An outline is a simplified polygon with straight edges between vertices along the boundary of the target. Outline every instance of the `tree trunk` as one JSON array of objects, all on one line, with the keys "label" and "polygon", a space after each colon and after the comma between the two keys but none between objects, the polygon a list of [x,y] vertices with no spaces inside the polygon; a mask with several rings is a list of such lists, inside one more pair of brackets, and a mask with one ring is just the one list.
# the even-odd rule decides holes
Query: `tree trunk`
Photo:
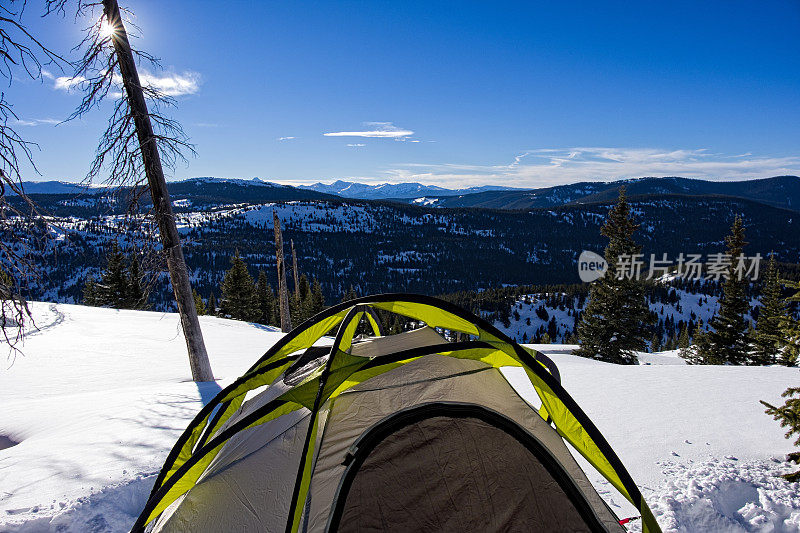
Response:
[{"label": "tree trunk", "polygon": [[282,235],[280,224],[276,211],[273,211],[275,240],[277,264],[279,297],[279,304],[281,328],[282,332],[288,332],[292,330],[291,316],[289,310],[288,291],[287,286]]},{"label": "tree trunk", "polygon": [[300,299],[299,282],[297,261],[295,248],[294,245],[293,240],[290,240],[293,264],[293,271],[295,294],[295,298],[299,303]]},{"label": "tree trunk", "polygon": [[170,200],[156,141],[143,92],[126,31],[122,22],[117,0],[103,0],[104,13],[110,26],[116,29],[112,37],[126,94],[134,122],[153,203],[154,217],[159,228],[160,239],[167,258],[167,264],[187,346],[193,380],[202,382],[214,380],[196,310],[189,278]]}]

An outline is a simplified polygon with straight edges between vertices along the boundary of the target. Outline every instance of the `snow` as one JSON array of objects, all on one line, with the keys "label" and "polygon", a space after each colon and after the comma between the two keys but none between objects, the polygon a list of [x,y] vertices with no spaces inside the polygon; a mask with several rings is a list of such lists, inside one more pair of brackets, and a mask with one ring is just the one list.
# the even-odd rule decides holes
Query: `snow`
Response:
[{"label": "snow", "polygon": [[218,384],[195,384],[191,379],[177,315],[151,312],[123,311],[59,304],[31,303],[39,329],[27,335],[22,351],[0,369],[0,434],[20,443],[0,452],[0,531],[97,531],[127,531],[144,504],[157,471],[178,436],[207,399],[246,370],[281,335],[268,328],[210,317],[200,317]]},{"label": "snow", "polygon": [[[0,533],[37,532],[127,531],[143,506],[157,472],[178,435],[206,400],[242,373],[282,335],[271,328],[211,317],[200,317],[217,383],[197,385],[191,381],[177,314],[125,311],[32,302],[38,329],[29,329],[21,353],[0,368],[0,435],[14,445],[0,450]],[[789,470],[782,457],[792,449],[780,426],[764,413],[758,399],[780,403],[780,392],[798,381],[800,370],[781,367],[724,367],[683,365],[674,352],[642,354],[639,366],[617,366],[569,355],[575,346],[537,345],[558,363],[564,385],[606,436],[635,479],[666,531],[800,531],[800,490],[775,475]],[[600,476],[587,467],[589,477],[620,518],[637,514]],[[518,369],[504,370],[525,398],[536,405],[535,395]]]},{"label": "snow", "polygon": [[[791,471],[782,458],[793,449],[777,422],[765,414],[759,400],[781,403],[780,393],[798,382],[800,369],[781,367],[692,366],[683,364],[674,352],[639,354],[641,365],[620,366],[567,355],[561,346],[529,345],[547,353],[558,366],[564,386],[606,437],[632,475],[665,531],[800,531],[800,489],[775,476]],[[638,512],[589,466],[583,469],[619,517],[636,516]],[[527,398],[534,397],[526,377],[517,369],[506,369],[506,373]],[[705,509],[697,513],[697,505]]]}]

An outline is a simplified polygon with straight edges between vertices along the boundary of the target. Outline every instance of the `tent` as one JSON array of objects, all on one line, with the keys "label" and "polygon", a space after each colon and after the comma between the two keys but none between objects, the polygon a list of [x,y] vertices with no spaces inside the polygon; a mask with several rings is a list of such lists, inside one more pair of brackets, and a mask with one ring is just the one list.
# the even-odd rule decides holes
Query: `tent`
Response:
[{"label": "tent", "polygon": [[[567,447],[567,442],[640,511],[643,532],[661,531],[638,488],[604,437],[561,385],[557,367],[545,355],[517,344],[487,321],[443,300],[419,295],[387,294],[359,298],[326,309],[284,336],[241,377],[224,389],[199,412],[170,452],[133,531],[173,532],[286,531],[625,531],[593,487]],[[522,367],[542,403],[529,405],[506,380],[500,367]],[[384,334],[380,319],[393,313],[405,317],[413,329],[392,335]],[[359,328],[371,328],[371,335],[357,335]],[[336,331],[332,344],[326,335]]]}]

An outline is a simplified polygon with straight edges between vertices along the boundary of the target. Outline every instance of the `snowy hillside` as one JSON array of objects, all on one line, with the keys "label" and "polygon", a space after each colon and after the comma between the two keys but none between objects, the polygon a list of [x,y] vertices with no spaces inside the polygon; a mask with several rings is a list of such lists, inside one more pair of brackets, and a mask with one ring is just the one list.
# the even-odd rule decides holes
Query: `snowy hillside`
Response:
[{"label": "snowy hillside", "polygon": [[[574,283],[578,282],[577,260],[581,250],[602,251],[608,240],[599,233],[610,206],[601,204],[522,211],[493,211],[478,209],[447,210],[408,205],[349,200],[295,199],[295,192],[318,197],[323,193],[289,188],[284,201],[263,200],[283,193],[284,188],[264,185],[246,187],[224,181],[193,180],[171,184],[170,190],[179,207],[176,217],[182,233],[185,257],[198,293],[205,298],[219,291],[219,283],[230,265],[229,258],[238,251],[256,276],[259,268],[275,270],[272,211],[276,210],[281,218],[285,243],[295,242],[300,270],[318,280],[328,301],[338,301],[352,286],[360,295],[378,292],[412,292],[428,294],[443,294],[508,286]],[[796,263],[800,253],[800,232],[793,230],[800,221],[795,213],[758,204],[725,199],[683,198],[659,201],[651,200],[631,204],[643,223],[638,237],[646,257],[665,254],[672,260],[681,253],[699,253],[705,256],[722,251],[733,214],[741,213],[747,222],[748,255],[779,250],[778,260]],[[131,253],[138,253],[131,244],[143,244],[146,234],[119,213],[122,204],[98,206],[109,198],[99,195],[95,206],[85,205],[88,199],[52,195],[52,201],[46,206],[51,239],[32,239],[34,264],[44,275],[31,283],[27,293],[30,299],[68,303],[82,303],[82,290],[89,275],[97,276],[114,239]],[[166,283],[158,283],[151,296],[154,309],[172,310],[171,293]],[[19,223],[9,220],[6,227]]]},{"label": "snowy hillside", "polygon": [[[500,320],[493,322],[496,327],[519,342],[532,342],[546,333],[554,343],[564,342],[575,333],[576,316],[582,311],[585,302],[576,297],[570,299],[563,295],[541,294],[528,294],[518,297],[512,305],[507,325]],[[666,336],[678,333],[682,325],[701,320],[706,325],[719,308],[718,296],[673,288],[669,292],[672,301],[662,302],[653,299],[653,294],[648,294],[648,306],[661,322],[669,324],[661,340],[666,340]],[[761,303],[755,298],[750,301],[751,310]]]},{"label": "snowy hillside", "polygon": [[[203,403],[252,364],[281,334],[266,327],[209,317],[200,317],[218,384],[198,385],[191,382],[177,315],[151,312],[121,311],[60,304],[33,303],[39,329],[31,331],[15,360],[9,359],[0,372],[0,532],[126,532],[144,504],[155,474],[178,435]],[[544,346],[559,366],[565,387],[592,418],[627,465],[666,531],[800,531],[800,490],[774,476],[787,470],[782,458],[791,448],[778,424],[764,414],[758,399],[777,402],[782,391],[800,379],[800,370],[780,367],[725,367],[676,365],[671,354],[642,356],[650,365],[623,367],[568,356],[560,345]],[[621,517],[632,516],[633,510],[595,474],[591,478],[614,511]],[[535,396],[515,368],[508,373],[526,398],[533,402]]]}]

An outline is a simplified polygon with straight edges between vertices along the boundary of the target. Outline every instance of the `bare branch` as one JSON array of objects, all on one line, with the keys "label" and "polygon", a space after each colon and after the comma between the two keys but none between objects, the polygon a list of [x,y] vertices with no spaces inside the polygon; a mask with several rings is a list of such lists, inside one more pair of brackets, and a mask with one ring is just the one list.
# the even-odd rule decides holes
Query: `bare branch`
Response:
[{"label": "bare branch", "polygon": [[[73,78],[76,87],[82,91],[82,100],[68,120],[81,117],[107,100],[113,100],[113,109],[106,128],[98,144],[95,156],[86,177],[87,184],[101,179],[104,184],[114,187],[130,187],[136,192],[129,198],[134,205],[148,190],[139,140],[136,131],[133,114],[123,88],[119,73],[119,62],[111,37],[101,33],[102,17],[98,17],[95,23],[85,30],[84,38],[77,48],[83,51],[82,58],[76,63]],[[175,107],[175,100],[154,87],[143,84],[139,86],[148,101],[149,114],[155,133],[154,137],[161,155],[163,164],[173,170],[178,163],[188,163],[185,154],[195,154],[194,148],[178,122],[165,115],[164,110]],[[133,52],[139,64],[144,63],[155,69],[161,68],[158,58],[135,48]],[[52,8],[63,10],[66,0],[52,1]],[[85,11],[101,4],[82,4]],[[126,28],[133,26],[130,20],[125,21]],[[128,20],[133,16],[130,12],[126,12]],[[94,15],[98,9],[92,9]]]},{"label": "bare branch", "polygon": [[[12,347],[11,357],[16,355],[16,346],[21,338],[25,326],[32,318],[24,293],[30,282],[38,277],[35,252],[47,245],[48,227],[42,224],[39,210],[35,204],[25,193],[22,186],[21,165],[27,162],[36,171],[32,150],[39,146],[26,140],[14,128],[20,121],[6,95],[0,92],[0,325],[2,332],[1,338]],[[16,75],[41,80],[44,74],[43,65],[51,65],[59,69],[67,64],[66,60],[43,44],[41,40],[32,34],[23,23],[22,17],[25,7],[25,1],[12,0],[0,6],[0,76],[5,77],[9,86]],[[19,201],[12,203],[8,200],[9,196],[16,196]]]}]

